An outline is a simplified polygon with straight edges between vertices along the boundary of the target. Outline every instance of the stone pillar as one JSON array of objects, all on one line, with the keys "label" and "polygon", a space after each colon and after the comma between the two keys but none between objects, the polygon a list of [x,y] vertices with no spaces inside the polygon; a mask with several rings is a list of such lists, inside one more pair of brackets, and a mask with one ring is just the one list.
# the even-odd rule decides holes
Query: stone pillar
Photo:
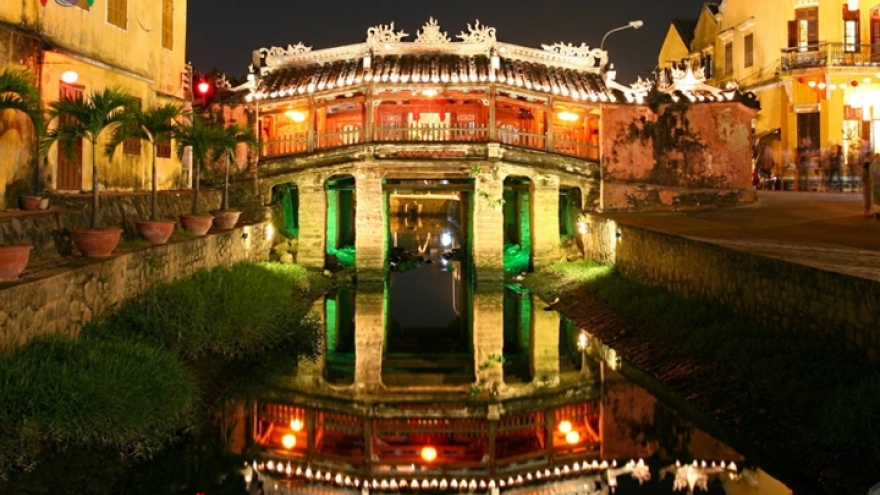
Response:
[{"label": "stone pillar", "polygon": [[382,189],[382,177],[376,170],[375,162],[365,161],[357,174],[356,183],[356,267],[359,280],[382,280],[384,273],[384,263],[386,236],[384,197]]},{"label": "stone pillar", "polygon": [[368,393],[382,388],[381,376],[385,329],[384,293],[380,291],[360,291],[356,293],[355,306],[355,375],[354,382],[355,390],[360,393]]},{"label": "stone pillar", "polygon": [[302,360],[297,365],[297,370],[296,379],[297,385],[301,387],[316,388],[321,387],[324,381],[323,374],[325,366],[327,349],[326,332],[325,297],[321,297],[313,303],[310,313],[315,320],[324,330],[325,338],[318,355],[314,361]]},{"label": "stone pillar", "polygon": [[321,178],[316,176],[316,183],[298,185],[300,193],[300,207],[299,211],[300,231],[297,259],[297,263],[308,268],[323,268],[325,263],[326,206],[326,195]]},{"label": "stone pillar", "polygon": [[485,165],[481,174],[476,177],[472,217],[472,248],[477,280],[503,279],[503,208],[500,202],[503,196],[503,180]]},{"label": "stone pillar", "polygon": [[531,341],[530,363],[532,375],[536,384],[542,386],[554,386],[559,384],[559,337],[560,315],[554,311],[543,311],[541,307],[543,304],[533,298],[533,303],[537,302],[532,313],[533,317],[533,337]]},{"label": "stone pillar", "polygon": [[560,252],[559,247],[560,238],[559,233],[559,178],[554,176],[538,175],[533,181],[534,194],[532,209],[533,251],[534,268],[538,270],[558,261]]},{"label": "stone pillar", "polygon": [[499,388],[503,383],[503,367],[502,363],[490,361],[490,355],[503,356],[503,331],[504,323],[503,302],[503,287],[498,283],[478,290],[473,295],[473,328],[474,363],[477,385],[483,388],[484,393],[491,393]]}]

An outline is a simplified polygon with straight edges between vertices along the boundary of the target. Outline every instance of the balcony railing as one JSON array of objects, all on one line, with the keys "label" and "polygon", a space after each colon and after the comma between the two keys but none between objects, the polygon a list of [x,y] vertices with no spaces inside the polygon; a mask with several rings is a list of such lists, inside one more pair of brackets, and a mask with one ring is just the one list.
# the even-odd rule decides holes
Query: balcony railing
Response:
[{"label": "balcony railing", "polygon": [[[559,132],[547,134],[525,132],[507,125],[502,125],[497,129],[495,139],[491,141],[488,127],[483,126],[432,124],[404,126],[377,126],[372,129],[372,143],[487,143],[492,141],[511,146],[556,153],[583,158],[597,160],[599,156],[599,147],[580,138],[577,132]],[[344,146],[365,143],[366,132],[359,126],[340,131],[310,134],[304,132],[287,135],[280,139],[263,142],[261,146],[261,157],[268,158],[277,156],[301,154]]]},{"label": "balcony railing", "polygon": [[821,67],[866,67],[871,68],[880,67],[880,44],[851,44],[839,42],[825,42],[799,47],[782,49],[781,60],[781,70],[785,71]]}]

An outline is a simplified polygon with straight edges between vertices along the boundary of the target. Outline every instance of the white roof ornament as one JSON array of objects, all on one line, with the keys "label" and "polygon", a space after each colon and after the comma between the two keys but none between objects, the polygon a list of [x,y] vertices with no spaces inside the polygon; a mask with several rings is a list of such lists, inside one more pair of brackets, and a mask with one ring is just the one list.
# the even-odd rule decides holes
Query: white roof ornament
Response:
[{"label": "white roof ornament", "polygon": [[476,20],[473,28],[469,22],[467,26],[469,33],[461,32],[457,37],[466,43],[494,43],[496,40],[496,30],[494,27],[480,26],[479,20]]},{"label": "white roof ornament", "polygon": [[305,53],[311,52],[312,47],[306,46],[301,42],[300,42],[295,45],[288,45],[287,49],[281,47],[261,48],[259,49],[259,53],[264,59],[264,63],[266,67],[275,66],[279,66],[284,64],[288,58]]},{"label": "white roof ornament", "polygon": [[441,32],[437,21],[432,17],[430,17],[428,22],[424,25],[423,30],[417,33],[416,43],[448,43],[451,41],[446,32]]},{"label": "white roof ornament", "polygon": [[394,31],[394,24],[393,22],[389,25],[380,25],[369,28],[367,32],[367,42],[370,44],[395,43],[401,42],[403,38],[410,35],[402,30],[397,32]]},{"label": "white roof ornament", "polygon": [[591,50],[587,43],[583,43],[579,46],[558,42],[551,45],[542,44],[541,46],[544,50],[560,54],[566,56],[584,57],[593,56],[597,56],[597,53],[602,51],[597,49]]},{"label": "white roof ornament", "polygon": [[686,60],[679,66],[673,66],[670,70],[668,76],[662,73],[658,80],[658,90],[664,93],[671,94],[679,92],[693,100],[694,97],[707,96],[714,98],[720,98],[722,93],[727,100],[732,100],[735,90],[722,91],[722,89],[706,84],[706,80],[704,68],[700,66],[694,69],[692,60]]}]

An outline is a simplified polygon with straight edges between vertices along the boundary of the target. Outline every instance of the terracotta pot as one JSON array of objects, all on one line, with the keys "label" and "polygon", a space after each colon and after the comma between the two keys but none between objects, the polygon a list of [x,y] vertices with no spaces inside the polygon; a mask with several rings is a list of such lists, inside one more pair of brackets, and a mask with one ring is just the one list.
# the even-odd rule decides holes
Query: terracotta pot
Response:
[{"label": "terracotta pot", "polygon": [[33,247],[32,245],[12,245],[8,246],[0,246],[0,282],[16,281],[25,268],[28,262],[30,252]]},{"label": "terracotta pot", "polygon": [[20,196],[19,199],[20,208],[23,210],[32,211],[44,209],[48,206],[48,198],[43,198],[39,196]]},{"label": "terracotta pot", "polygon": [[184,229],[191,232],[196,235],[200,236],[205,235],[212,225],[214,220],[214,216],[202,216],[188,214],[178,216]]},{"label": "terracotta pot", "polygon": [[134,222],[138,235],[147,240],[154,245],[159,245],[167,243],[175,228],[176,222],[172,220],[143,220]]},{"label": "terracotta pot", "polygon": [[230,229],[235,227],[241,214],[239,211],[230,211],[217,210],[210,212],[214,217],[214,224],[217,229]]},{"label": "terracotta pot", "polygon": [[74,244],[85,257],[106,257],[110,256],[117,246],[120,240],[122,233],[122,229],[70,229],[71,235]]}]

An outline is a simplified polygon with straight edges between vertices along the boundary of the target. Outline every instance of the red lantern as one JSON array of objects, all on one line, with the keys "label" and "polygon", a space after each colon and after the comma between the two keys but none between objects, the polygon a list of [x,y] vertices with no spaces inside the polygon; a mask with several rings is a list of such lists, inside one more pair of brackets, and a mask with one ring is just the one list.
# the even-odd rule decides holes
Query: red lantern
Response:
[{"label": "red lantern", "polygon": [[800,77],[796,80],[800,83],[803,84],[805,82],[805,78],[804,77]]},{"label": "red lantern", "polygon": [[851,86],[853,87],[857,87],[859,84],[859,82],[855,80],[851,80],[850,83]]}]

